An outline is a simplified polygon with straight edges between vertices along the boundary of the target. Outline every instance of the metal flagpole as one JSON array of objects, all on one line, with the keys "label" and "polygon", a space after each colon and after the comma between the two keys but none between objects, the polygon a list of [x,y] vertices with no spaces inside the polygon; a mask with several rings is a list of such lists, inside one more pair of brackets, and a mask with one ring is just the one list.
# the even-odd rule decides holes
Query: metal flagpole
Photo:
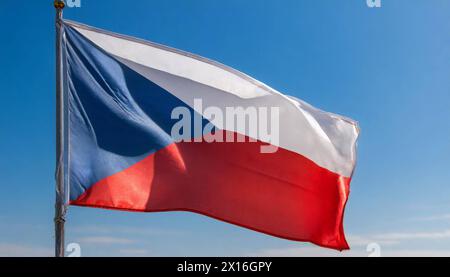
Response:
[{"label": "metal flagpole", "polygon": [[63,0],[54,0],[54,6],[56,10],[56,165],[56,190],[55,213],[54,224],[55,222],[55,257],[64,257],[65,250],[64,233],[64,228],[66,209],[65,203],[64,172],[64,99],[63,94],[62,69],[62,58],[61,54],[62,40],[62,17],[63,9],[65,5]]}]

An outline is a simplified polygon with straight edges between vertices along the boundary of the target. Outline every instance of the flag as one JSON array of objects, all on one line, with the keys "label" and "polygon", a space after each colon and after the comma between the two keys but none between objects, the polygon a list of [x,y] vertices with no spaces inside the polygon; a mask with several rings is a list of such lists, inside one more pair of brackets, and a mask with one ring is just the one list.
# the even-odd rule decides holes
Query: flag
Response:
[{"label": "flag", "polygon": [[254,79],[232,68],[196,55],[154,43],[105,31],[70,21],[63,21],[63,50],[62,61],[66,116],[67,174],[69,204],[73,205],[141,212],[190,211],[277,237],[298,241],[306,241],[325,247],[341,250],[349,248],[343,231],[343,217],[356,157],[357,123],[347,118],[319,110],[296,98],[285,95]]}]

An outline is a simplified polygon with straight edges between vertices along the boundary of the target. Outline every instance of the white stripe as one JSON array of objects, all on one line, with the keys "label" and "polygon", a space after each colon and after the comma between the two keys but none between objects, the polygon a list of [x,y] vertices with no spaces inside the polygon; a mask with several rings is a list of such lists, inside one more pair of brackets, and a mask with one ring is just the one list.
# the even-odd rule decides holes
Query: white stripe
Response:
[{"label": "white stripe", "polygon": [[280,140],[277,146],[300,154],[310,159],[320,166],[346,177],[350,177],[354,169],[356,157],[355,148],[359,130],[356,123],[346,118],[319,110],[298,99],[284,95],[240,72],[204,58],[156,44],[145,42],[85,26],[69,22],[75,29],[92,42],[112,55],[132,69],[171,93],[193,108],[194,99],[202,99],[204,107],[215,106],[225,110],[225,107],[280,107]]}]

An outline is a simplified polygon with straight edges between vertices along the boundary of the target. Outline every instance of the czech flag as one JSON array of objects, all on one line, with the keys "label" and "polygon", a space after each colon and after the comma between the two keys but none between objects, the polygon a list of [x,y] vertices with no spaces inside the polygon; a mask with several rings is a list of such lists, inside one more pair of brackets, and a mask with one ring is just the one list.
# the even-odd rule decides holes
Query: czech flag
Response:
[{"label": "czech flag", "polygon": [[70,21],[63,21],[62,63],[65,106],[66,184],[70,205],[143,212],[190,211],[277,237],[298,241],[307,241],[325,247],[341,250],[349,248],[343,230],[343,215],[356,158],[356,145],[359,129],[355,122],[347,118],[319,110],[300,100],[283,94],[236,70],[199,56],[157,44],[105,31]]}]

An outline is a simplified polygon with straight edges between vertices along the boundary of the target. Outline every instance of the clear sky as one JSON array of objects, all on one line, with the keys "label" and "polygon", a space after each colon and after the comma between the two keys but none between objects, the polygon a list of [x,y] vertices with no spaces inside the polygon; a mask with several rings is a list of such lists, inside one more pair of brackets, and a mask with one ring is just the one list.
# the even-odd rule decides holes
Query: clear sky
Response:
[{"label": "clear sky", "polygon": [[[450,0],[382,0],[382,8],[368,8],[365,0],[225,0],[146,0],[136,1],[114,0],[81,0],[82,8],[65,8],[64,17],[90,25],[172,46],[216,60],[246,73],[280,91],[300,98],[319,108],[358,120],[361,128],[357,167],[351,187],[351,193],[345,216],[345,228],[352,250],[343,254],[306,243],[293,242],[271,237],[195,214],[178,212],[146,214],[71,207],[68,214],[66,241],[80,243],[83,256],[180,255],[184,256],[245,255],[367,255],[366,246],[372,242],[380,244],[382,255],[450,255]],[[51,0],[2,0],[0,4],[0,233],[0,255],[53,255],[53,226],[55,143],[55,86],[54,11]]]}]

